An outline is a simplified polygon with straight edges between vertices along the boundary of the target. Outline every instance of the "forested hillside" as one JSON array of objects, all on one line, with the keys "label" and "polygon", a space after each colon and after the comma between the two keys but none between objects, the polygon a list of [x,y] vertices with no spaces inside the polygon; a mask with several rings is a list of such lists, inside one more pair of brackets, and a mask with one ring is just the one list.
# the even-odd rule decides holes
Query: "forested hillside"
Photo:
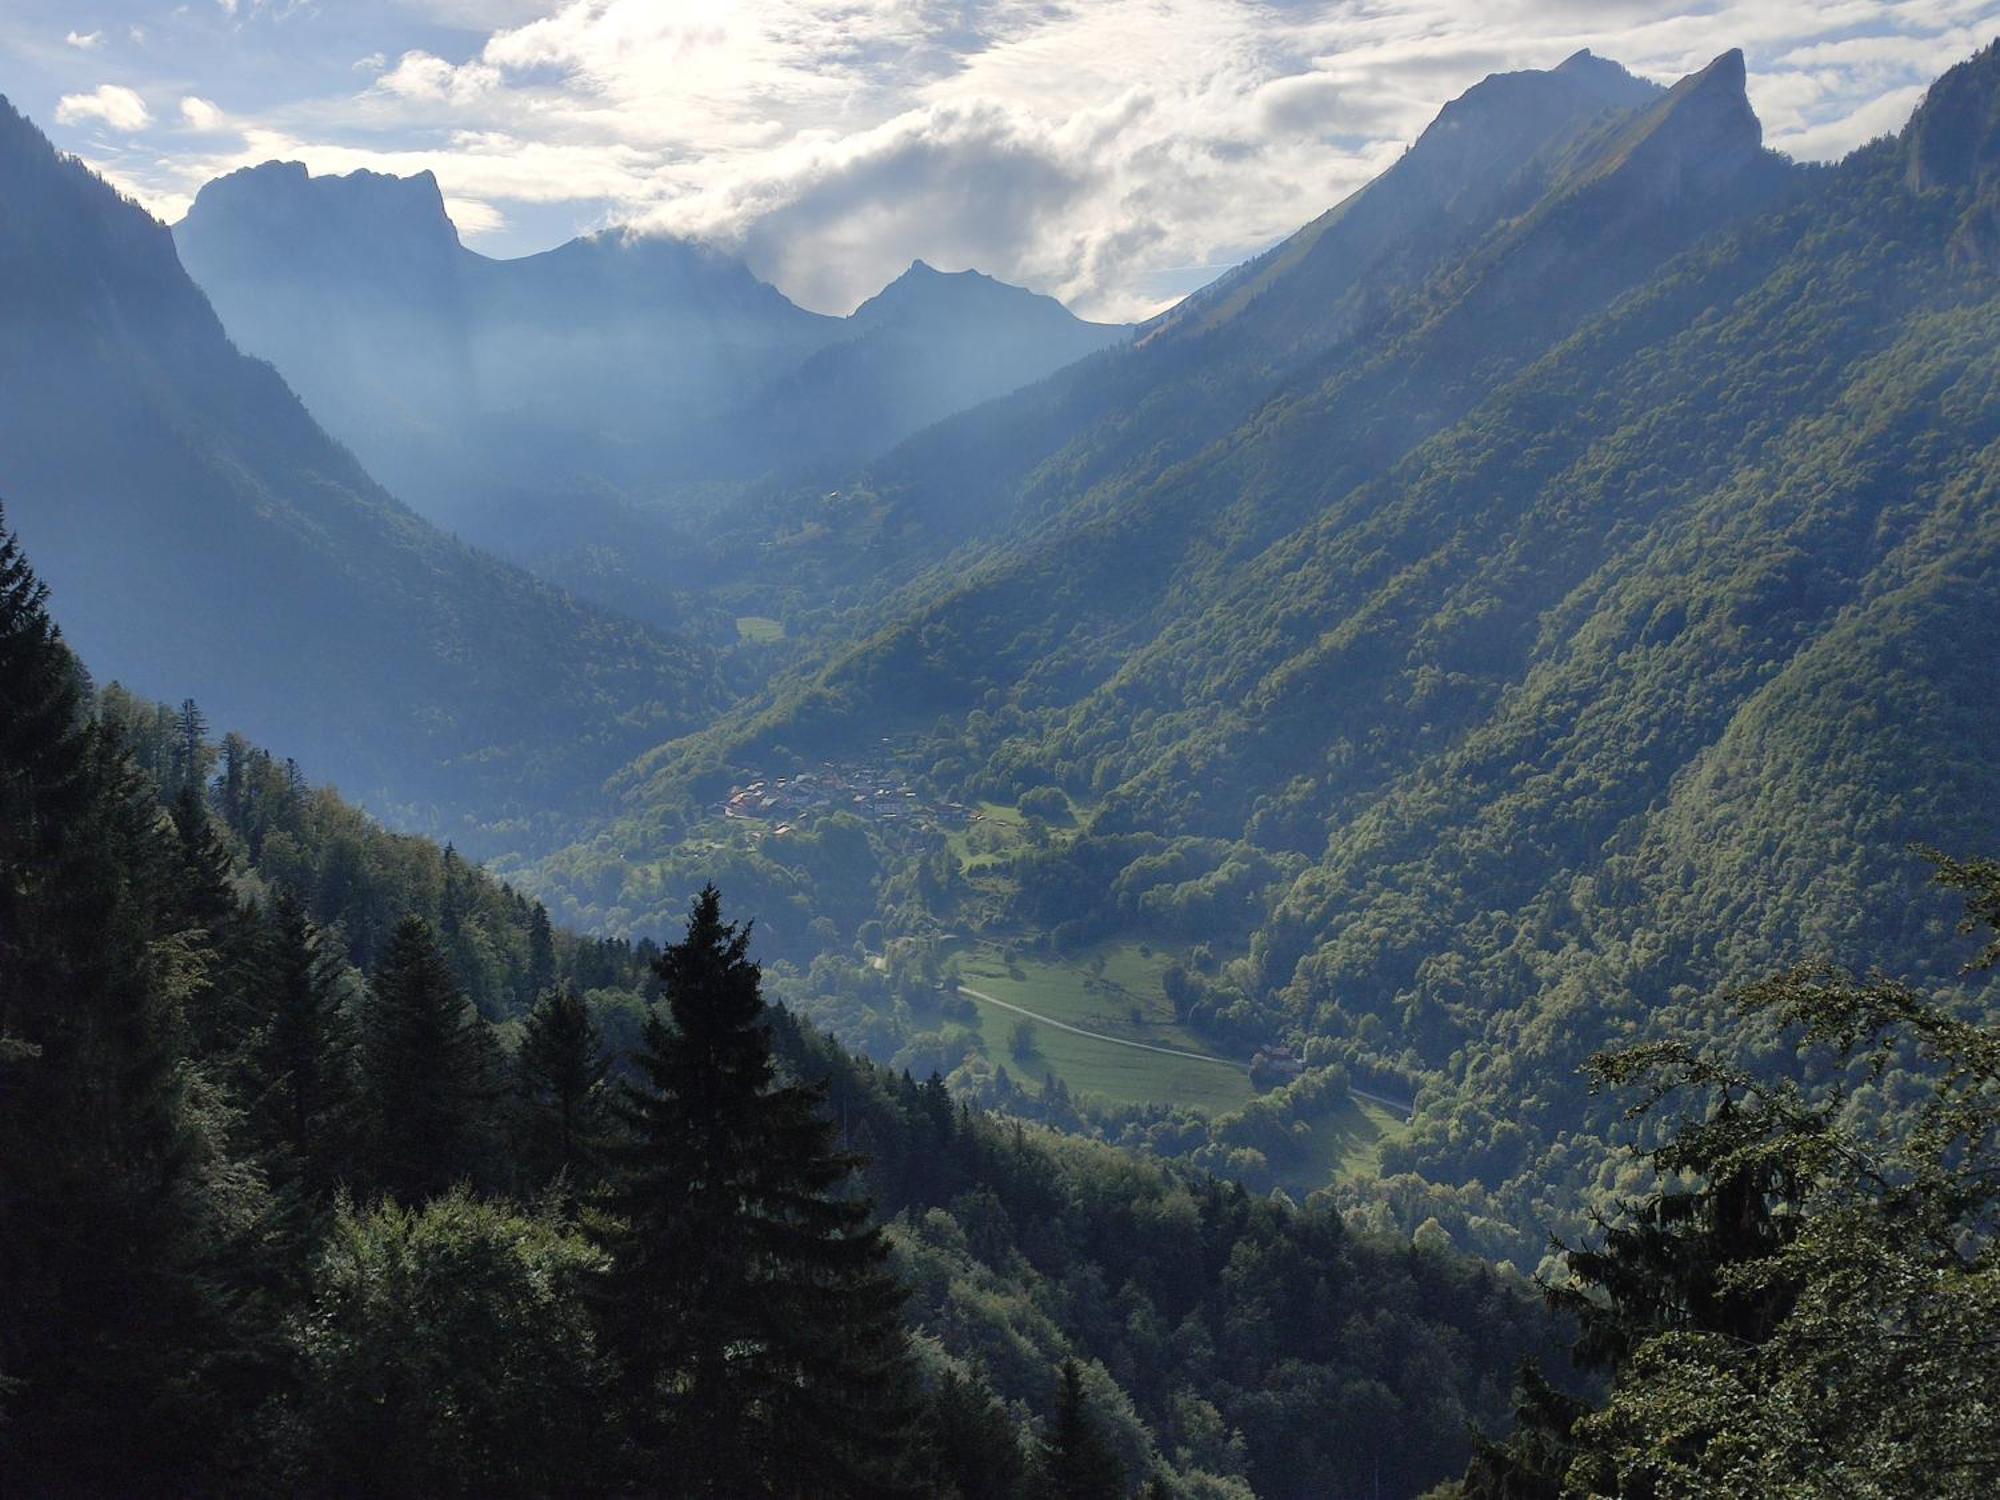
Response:
[{"label": "forested hillside", "polygon": [[1303,1206],[970,1110],[942,1089],[859,1061],[760,998],[758,971],[710,890],[669,948],[579,937],[448,849],[387,832],[237,735],[210,744],[201,713],[89,689],[13,536],[0,530],[0,1278],[0,1463],[18,1494],[273,1493],[1034,1495],[1312,1496],[1376,1485],[1405,1495],[1460,1468],[1471,1424],[1498,1430],[1512,1370],[1555,1332],[1520,1281],[1444,1251],[1354,1232],[1324,1197]]},{"label": "forested hillside", "polygon": [[[1375,479],[1708,229],[1770,201],[1786,187],[1786,168],[1757,149],[1757,126],[1743,98],[1741,58],[1732,55],[1659,97],[1607,64],[1582,57],[1553,72],[1490,79],[1451,106],[1399,164],[1276,257],[1256,295],[1224,302],[1205,323],[1172,316],[1128,353],[1094,362],[995,409],[945,424],[897,453],[879,480],[891,510],[865,537],[871,557],[905,536],[920,572],[908,587],[831,633],[830,661],[777,686],[770,707],[749,706],[700,739],[656,757],[664,782],[701,770],[718,751],[747,757],[777,739],[822,741],[1008,702],[1066,710],[1174,624],[1200,640],[1190,668],[1229,648],[1242,626],[1203,633],[1207,609],[1261,556]],[[972,529],[1001,532],[924,571],[921,567]],[[1009,414],[1041,405],[1047,429],[1015,431]],[[1289,295],[1317,314],[1263,313]]]},{"label": "forested hillside", "polygon": [[48,577],[68,595],[68,631],[98,673],[160,697],[195,693],[220,724],[250,733],[403,820],[445,827],[554,816],[640,747],[696,725],[724,698],[706,652],[577,604],[562,592],[436,531],[379,488],[321,429],[269,367],[239,354],[180,265],[168,231],[0,103],[0,422],[0,489]]},{"label": "forested hillside", "polygon": [[[1608,1391],[1582,1400],[1524,1369],[1512,1435],[1484,1440],[1462,1479],[1433,1491],[1428,1500],[1512,1500],[1582,1494],[1729,1497],[1856,1494],[1974,1500],[1990,1493],[2000,1468],[2000,1428],[1988,1418],[2000,1377],[2000,1350],[1988,1335],[2000,1286],[1993,1231],[2000,1202],[1992,1161],[2000,1093],[2000,1029],[1970,1017],[1962,1001],[1876,972],[1863,976],[1818,963],[1762,978],[1714,1010],[1703,1029],[1593,1056],[1587,1069],[1595,1085],[1628,1100],[1626,1153],[1648,1183],[1561,1255],[1549,1300],[1577,1317],[1574,1363],[1608,1376]],[[1982,941],[1963,972],[1984,973],[2000,958],[2000,863],[1933,856],[1937,884],[1964,900],[1960,931]]]},{"label": "forested hillside", "polygon": [[[646,922],[653,862],[719,787],[900,735],[910,772],[941,795],[1010,803],[1041,787],[1081,813],[1075,833],[1017,859],[1018,900],[996,909],[967,878],[882,879],[908,932],[989,928],[1012,941],[1066,923],[1074,942],[1196,935],[1159,921],[1211,886],[1215,963],[1187,971],[1175,1010],[1231,1046],[1279,1033],[1419,1085],[1413,1131],[1383,1148],[1377,1196],[1410,1226],[1431,1215],[1491,1253],[1526,1258],[1601,1185],[1609,1107],[1587,1098],[1576,1068],[1602,1044],[1687,1022],[1710,987],[1810,952],[1930,974],[1944,908],[1912,899],[1911,842],[1974,848],[1994,842],[1995,542],[1996,297],[1990,140],[2000,56],[1990,49],[1942,79],[1907,130],[1828,168],[1799,168],[1761,151],[1736,53],[1658,94],[1589,59],[1475,88],[1369,190],[1124,353],[923,436],[884,467],[866,561],[826,554],[827,576],[878,565],[885,533],[945,562],[829,631],[821,658],[710,733],[661,748],[626,777],[633,816],[547,866],[546,888],[578,913]],[[918,477],[931,457],[968,475],[952,507]],[[1209,401],[1192,370],[1196,347],[1232,376]],[[1269,372],[1251,408],[1235,375]]]}]

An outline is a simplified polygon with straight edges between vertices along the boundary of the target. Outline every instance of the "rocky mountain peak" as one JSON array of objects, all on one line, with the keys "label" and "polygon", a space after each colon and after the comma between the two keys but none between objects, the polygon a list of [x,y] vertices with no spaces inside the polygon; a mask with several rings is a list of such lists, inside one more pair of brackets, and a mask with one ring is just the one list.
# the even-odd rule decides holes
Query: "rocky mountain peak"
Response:
[{"label": "rocky mountain peak", "polygon": [[1729,49],[1699,71],[1679,81],[1649,110],[1608,145],[1592,175],[1607,177],[1616,174],[1656,201],[1707,195],[1735,179],[1762,157],[1762,127],[1747,97],[1745,59],[1740,49]]},{"label": "rocky mountain peak", "polygon": [[462,252],[435,176],[429,170],[403,177],[363,170],[341,175],[313,175],[303,162],[274,160],[228,174],[203,185],[175,234],[185,253],[192,244],[198,257],[209,242],[260,245],[262,253],[286,253],[310,261],[344,262],[354,254],[448,261]]},{"label": "rocky mountain peak", "polygon": [[2000,41],[1944,74],[1930,89],[1904,132],[1908,184],[1917,191],[1983,189],[2000,177]]}]

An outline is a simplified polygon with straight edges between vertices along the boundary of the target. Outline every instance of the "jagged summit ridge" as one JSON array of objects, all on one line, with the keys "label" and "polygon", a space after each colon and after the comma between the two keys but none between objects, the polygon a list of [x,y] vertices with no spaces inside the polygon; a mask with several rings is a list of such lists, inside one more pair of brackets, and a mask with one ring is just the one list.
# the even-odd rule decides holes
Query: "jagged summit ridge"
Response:
[{"label": "jagged summit ridge", "polygon": [[405,177],[362,169],[347,173],[314,175],[304,162],[272,160],[232,172],[204,184],[175,232],[177,238],[250,234],[283,242],[296,252],[310,253],[328,239],[351,249],[384,242],[406,249],[427,244],[440,255],[456,252],[461,245],[435,175],[428,169]]},{"label": "jagged summit ridge", "polygon": [[1638,116],[1616,123],[1578,150],[1568,175],[1580,186],[1616,181],[1622,191],[1654,204],[1714,196],[1763,160],[1762,127],[1747,96],[1745,60],[1741,49],[1729,49],[1700,70],[1681,79]]},{"label": "jagged summit ridge", "polygon": [[1554,74],[1585,84],[1602,91],[1610,102],[1623,104],[1642,99],[1658,90],[1659,86],[1637,76],[1616,60],[1600,56],[1587,47],[1572,54],[1552,70]]},{"label": "jagged summit ridge", "polygon": [[1679,191],[1702,191],[1737,173],[1762,151],[1762,127],[1747,96],[1745,58],[1740,48],[1723,52],[1704,69],[1677,84],[1659,106],[1644,145],[1654,156],[1656,169]]},{"label": "jagged summit ridge", "polygon": [[1226,274],[1153,321],[1141,343],[1184,330],[1207,329],[1261,307],[1260,317],[1280,344],[1296,343],[1303,328],[1349,329],[1351,320],[1329,315],[1369,286],[1416,277],[1465,236],[1482,234],[1502,216],[1523,212],[1540,194],[1543,180],[1523,181],[1540,160],[1608,119],[1619,129],[1664,96],[1664,89],[1584,50],[1553,68],[1491,74],[1446,104],[1393,166],[1264,255]]}]

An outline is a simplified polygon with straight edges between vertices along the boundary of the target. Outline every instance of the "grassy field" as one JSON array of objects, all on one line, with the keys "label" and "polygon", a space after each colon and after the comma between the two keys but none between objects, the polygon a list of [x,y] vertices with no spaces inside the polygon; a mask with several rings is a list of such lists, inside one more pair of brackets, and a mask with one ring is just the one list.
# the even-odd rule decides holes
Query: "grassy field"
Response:
[{"label": "grassy field", "polygon": [[1380,1174],[1380,1149],[1384,1140],[1401,1133],[1405,1126],[1401,1115],[1385,1106],[1350,1096],[1340,1110],[1314,1121],[1308,1166],[1291,1174],[1298,1180],[1288,1184],[1296,1191],[1308,1192],[1335,1182],[1364,1180]]},{"label": "grassy field", "polygon": [[[964,985],[1058,1021],[1120,1039],[1202,1053],[1212,1050],[1201,1038],[1175,1023],[1160,978],[1175,954],[1135,942],[1110,942],[1067,959],[1011,952],[1004,946],[984,941],[961,949],[955,957]],[[1035,1026],[1036,1055],[1022,1060],[1009,1045],[1022,1016],[972,995],[992,1058],[1029,1084],[1051,1071],[1073,1092],[1116,1103],[1166,1102],[1218,1115],[1240,1108],[1254,1096],[1245,1068],[1148,1052],[1042,1025]],[[1280,1168],[1286,1187],[1299,1196],[1329,1184],[1378,1176],[1382,1143],[1405,1128],[1397,1111],[1350,1096],[1338,1109],[1313,1121],[1306,1158]]]},{"label": "grassy field", "polygon": [[[1255,1097],[1244,1061],[1215,1057],[1211,1043],[1177,1023],[1164,993],[1163,973],[1180,955],[1174,948],[1129,940],[1110,941],[1061,957],[1027,951],[1026,945],[980,938],[965,942],[949,954],[965,986],[993,999],[970,994],[989,1058],[1031,1087],[1051,1072],[1073,1093],[1115,1104],[1169,1103],[1220,1116],[1241,1108]],[[1304,1157],[1278,1167],[1286,1187],[1301,1196],[1320,1187],[1379,1174],[1381,1142],[1404,1127],[1395,1111],[1350,1097],[1330,1113],[1314,1121]],[[981,801],[979,822],[947,834],[950,850],[989,918],[1001,918],[1013,891],[1012,859],[1029,841],[1025,817],[1014,806]],[[1022,1058],[1010,1045],[1024,1018],[1008,1004],[1101,1036],[1085,1036],[1032,1021],[1035,1051]],[[1075,824],[1047,827],[1045,836],[1059,843],[1077,836]],[[1136,1043],[1194,1053],[1201,1057],[1179,1057],[1120,1044]]]},{"label": "grassy field", "polygon": [[1006,868],[1022,842],[1023,817],[1013,806],[981,801],[975,806],[982,815],[980,822],[950,831],[947,839],[948,847],[966,875],[977,883],[983,876],[990,879]]},{"label": "grassy field", "polygon": [[[1120,1039],[1207,1053],[1205,1042],[1175,1024],[1159,979],[1172,955],[1130,943],[1107,944],[1068,961],[1021,954],[1010,961],[1002,948],[985,942],[960,951],[957,961],[965,985],[1059,1021]],[[1246,1072],[1240,1067],[1146,1052],[1047,1026],[1036,1026],[1037,1055],[1017,1060],[1008,1045],[1020,1016],[973,996],[992,1057],[1029,1081],[1053,1071],[1071,1090],[1122,1103],[1165,1101],[1221,1112],[1239,1107],[1253,1096]]]},{"label": "grassy field", "polygon": [[782,621],[768,617],[748,615],[735,618],[735,625],[740,638],[746,641],[766,644],[781,641],[785,638],[786,632]]}]

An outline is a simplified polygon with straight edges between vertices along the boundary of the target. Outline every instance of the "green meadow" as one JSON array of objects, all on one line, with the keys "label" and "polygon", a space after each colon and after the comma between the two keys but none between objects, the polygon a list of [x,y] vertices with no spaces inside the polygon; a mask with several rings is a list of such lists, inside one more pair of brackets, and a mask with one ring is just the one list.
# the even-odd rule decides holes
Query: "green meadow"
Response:
[{"label": "green meadow", "polygon": [[768,617],[747,615],[735,618],[735,626],[740,639],[754,643],[767,644],[782,641],[787,633],[781,620]]},{"label": "green meadow", "polygon": [[1220,1113],[1239,1107],[1254,1096],[1245,1067],[1225,1060],[1201,1061],[1119,1045],[1121,1040],[1206,1054],[1205,1042],[1175,1023],[1159,980],[1172,955],[1133,943],[1109,943],[1069,961],[1012,953],[999,944],[979,943],[956,956],[963,985],[1058,1021],[1119,1040],[1107,1041],[1037,1024],[1035,1056],[1016,1058],[1008,1045],[1020,1016],[973,995],[992,1058],[1031,1081],[1053,1071],[1069,1089],[1118,1103],[1172,1102]]}]

